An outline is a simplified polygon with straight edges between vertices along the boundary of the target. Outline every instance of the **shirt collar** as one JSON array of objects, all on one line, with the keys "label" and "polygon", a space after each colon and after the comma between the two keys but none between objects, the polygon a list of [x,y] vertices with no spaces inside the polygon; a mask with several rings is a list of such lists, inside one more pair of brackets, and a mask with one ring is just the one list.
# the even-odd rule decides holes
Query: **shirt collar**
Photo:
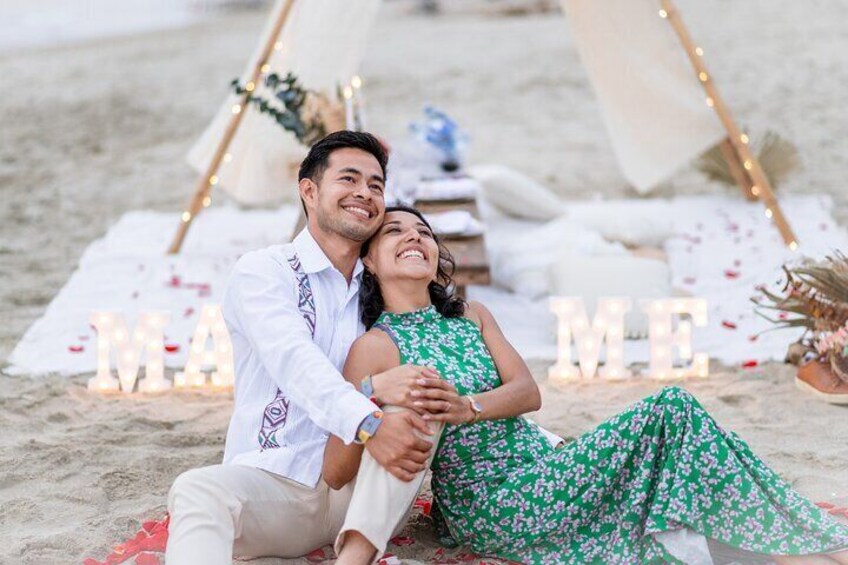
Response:
[{"label": "shirt collar", "polygon": [[[294,246],[304,270],[307,274],[312,274],[317,273],[329,268],[334,268],[331,262],[314,238],[306,226],[295,238],[293,241]],[[353,273],[353,279],[357,279],[361,276],[364,266],[361,259],[357,259]]]}]

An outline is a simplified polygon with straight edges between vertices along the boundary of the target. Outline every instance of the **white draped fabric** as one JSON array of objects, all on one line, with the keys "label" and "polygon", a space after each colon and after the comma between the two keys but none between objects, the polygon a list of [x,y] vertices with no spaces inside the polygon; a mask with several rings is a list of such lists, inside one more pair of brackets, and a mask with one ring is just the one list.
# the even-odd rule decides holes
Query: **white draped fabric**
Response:
[{"label": "white draped fabric", "polygon": [[[278,40],[282,48],[273,51],[268,61],[270,71],[282,75],[293,71],[305,87],[335,96],[337,87],[348,83],[357,72],[380,0],[296,0]],[[250,206],[273,204],[294,197],[295,193],[293,172],[306,152],[291,132],[285,131],[269,117],[249,107],[228,150],[231,159],[223,163],[218,171],[219,185],[239,203]],[[212,157],[232,115],[232,108],[238,96],[231,94],[188,155],[188,163],[200,172],[205,170]],[[278,0],[273,8],[266,28],[258,39],[256,48],[242,76],[242,85],[248,80],[285,0]],[[257,83],[256,93],[270,98],[269,90]]]},{"label": "white draped fabric", "polygon": [[561,0],[573,37],[598,99],[602,115],[623,175],[639,192],[644,193],[670,176],[693,158],[720,141],[727,134],[714,111],[705,104],[706,97],[683,48],[668,20],[659,17],[660,3],[656,0]]}]

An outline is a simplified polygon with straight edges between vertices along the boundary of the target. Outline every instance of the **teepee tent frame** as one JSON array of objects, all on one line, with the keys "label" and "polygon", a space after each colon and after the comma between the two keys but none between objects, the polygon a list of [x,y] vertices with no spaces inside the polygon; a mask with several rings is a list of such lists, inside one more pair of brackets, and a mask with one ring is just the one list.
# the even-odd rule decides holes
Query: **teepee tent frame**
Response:
[{"label": "teepee tent frame", "polygon": [[[728,165],[730,171],[748,200],[760,200],[765,207],[765,215],[773,221],[786,245],[793,249],[797,248],[798,242],[776,199],[769,180],[757,158],[749,148],[748,137],[737,125],[706,68],[703,59],[703,50],[694,43],[678,11],[671,0],[659,0],[658,16],[669,22],[680,42],[706,95],[705,102],[716,114],[729,135],[720,144],[721,153]],[[210,192],[218,182],[217,172],[241,123],[249,94],[264,75],[270,71],[268,60],[296,0],[284,0],[279,6],[272,28],[255,62],[247,86],[247,90],[232,107],[232,113],[210,161],[199,179],[192,197],[181,216],[181,221],[168,252],[174,254],[179,252],[192,222],[201,211],[211,203]]]}]

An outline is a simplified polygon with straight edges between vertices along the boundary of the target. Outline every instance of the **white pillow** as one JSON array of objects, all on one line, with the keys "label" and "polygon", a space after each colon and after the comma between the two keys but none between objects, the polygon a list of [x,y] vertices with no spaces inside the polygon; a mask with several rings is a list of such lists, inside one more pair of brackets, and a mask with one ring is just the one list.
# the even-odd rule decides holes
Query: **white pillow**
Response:
[{"label": "white pillow", "polygon": [[489,248],[494,283],[532,299],[537,299],[550,294],[552,290],[550,270],[554,264],[572,256],[592,256],[628,253],[621,245],[605,241],[600,235],[573,223],[565,216],[519,235],[508,238],[493,238]]},{"label": "white pillow", "polygon": [[663,247],[665,240],[674,234],[673,216],[667,201],[648,202],[636,201],[604,201],[588,203],[573,203],[568,206],[568,214],[572,221],[600,234],[608,240],[620,242],[632,246],[640,246]]},{"label": "white pillow", "polygon": [[506,214],[517,217],[543,221],[551,220],[565,213],[565,206],[558,196],[544,186],[538,183],[529,177],[513,169],[502,165],[481,165],[470,168],[467,172],[470,176],[478,180],[482,186],[484,198]]},{"label": "white pillow", "polygon": [[551,294],[555,296],[578,296],[583,297],[589,319],[593,318],[598,297],[630,297],[632,302],[631,310],[625,317],[625,335],[630,338],[646,337],[648,333],[648,318],[640,309],[640,300],[672,297],[670,270],[668,265],[661,261],[633,256],[629,255],[590,257],[573,256],[565,260],[558,261],[551,267]]}]

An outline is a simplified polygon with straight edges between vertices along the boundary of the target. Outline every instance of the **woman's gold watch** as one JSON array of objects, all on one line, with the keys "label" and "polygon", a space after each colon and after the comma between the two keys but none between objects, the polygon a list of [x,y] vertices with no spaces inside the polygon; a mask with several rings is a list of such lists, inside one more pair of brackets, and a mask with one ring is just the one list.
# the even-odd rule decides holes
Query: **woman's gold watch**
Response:
[{"label": "woman's gold watch", "polygon": [[472,419],[466,423],[471,424],[477,422],[482,417],[483,409],[479,402],[471,395],[468,395],[464,397],[469,401],[471,409],[474,415]]}]

